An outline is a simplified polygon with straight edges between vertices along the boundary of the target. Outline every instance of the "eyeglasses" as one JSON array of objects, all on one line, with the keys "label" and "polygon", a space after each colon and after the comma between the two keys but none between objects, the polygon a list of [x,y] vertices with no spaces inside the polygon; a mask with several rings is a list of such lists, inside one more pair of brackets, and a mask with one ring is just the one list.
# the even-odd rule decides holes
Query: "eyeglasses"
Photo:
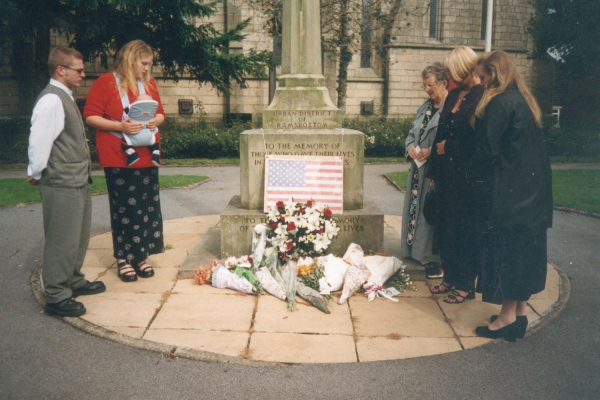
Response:
[{"label": "eyeglasses", "polygon": [[72,70],[76,72],[80,75],[84,73],[84,69],[83,68],[81,69],[77,69],[69,67],[64,65],[60,65],[61,67]]},{"label": "eyeglasses", "polygon": [[442,83],[443,82],[437,82],[435,83],[429,83],[425,85],[420,86],[425,90],[430,89],[433,87],[438,85]]}]

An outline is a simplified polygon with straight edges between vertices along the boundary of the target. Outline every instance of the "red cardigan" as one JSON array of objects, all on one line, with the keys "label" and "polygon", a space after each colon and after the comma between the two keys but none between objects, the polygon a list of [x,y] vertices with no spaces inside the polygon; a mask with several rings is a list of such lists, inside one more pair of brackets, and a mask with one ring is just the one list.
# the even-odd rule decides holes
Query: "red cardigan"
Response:
[{"label": "red cardigan", "polygon": [[[101,76],[94,82],[89,91],[87,97],[83,115],[84,119],[90,116],[99,116],[117,121],[121,121],[123,109],[115,78],[112,73],[108,73]],[[126,162],[127,158],[125,153],[121,148],[121,139],[106,131],[96,129],[96,146],[100,164],[104,167],[116,167],[127,168]],[[136,147],[135,149],[141,159],[130,168],[140,168],[153,167],[151,160],[152,155],[147,147]],[[158,91],[156,83],[152,77],[150,80],[150,86],[147,90],[148,94],[158,103],[157,115],[160,114],[165,115]],[[136,97],[130,90],[128,93],[130,103],[134,102]],[[158,131],[156,134],[156,141],[160,144],[160,135]]]}]

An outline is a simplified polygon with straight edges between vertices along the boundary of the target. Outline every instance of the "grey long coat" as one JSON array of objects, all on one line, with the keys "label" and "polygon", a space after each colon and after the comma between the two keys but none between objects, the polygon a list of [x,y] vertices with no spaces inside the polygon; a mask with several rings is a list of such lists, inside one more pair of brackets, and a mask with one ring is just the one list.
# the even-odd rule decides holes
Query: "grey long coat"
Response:
[{"label": "grey long coat", "polygon": [[[412,182],[414,171],[416,165],[411,159],[411,166],[408,176],[407,187],[402,215],[402,228],[401,255],[405,258],[410,257],[421,262],[431,262],[440,263],[439,255],[432,255],[433,233],[433,226],[427,224],[423,215],[422,208],[424,203],[425,197],[430,185],[425,177],[429,164],[428,160],[419,170],[419,179],[418,202],[415,235],[412,246],[407,245],[409,214],[409,209],[411,198]],[[428,100],[417,111],[413,126],[408,135],[405,143],[407,151],[410,146],[418,146],[422,149],[429,148],[430,150],[436,136],[440,113],[443,103],[429,122],[427,127],[421,136],[420,132],[422,123],[425,117],[425,112],[432,100]]]}]

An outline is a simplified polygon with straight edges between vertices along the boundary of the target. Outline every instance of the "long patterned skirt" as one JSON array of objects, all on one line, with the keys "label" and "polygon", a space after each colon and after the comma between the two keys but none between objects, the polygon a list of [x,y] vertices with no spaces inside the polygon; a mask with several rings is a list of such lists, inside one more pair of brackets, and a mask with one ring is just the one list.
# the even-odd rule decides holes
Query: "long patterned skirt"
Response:
[{"label": "long patterned skirt", "polygon": [[111,168],[104,168],[109,197],[114,254],[114,258],[123,259],[137,263],[144,260],[150,255],[164,252],[163,229],[159,190],[159,175],[157,167],[145,168]]}]

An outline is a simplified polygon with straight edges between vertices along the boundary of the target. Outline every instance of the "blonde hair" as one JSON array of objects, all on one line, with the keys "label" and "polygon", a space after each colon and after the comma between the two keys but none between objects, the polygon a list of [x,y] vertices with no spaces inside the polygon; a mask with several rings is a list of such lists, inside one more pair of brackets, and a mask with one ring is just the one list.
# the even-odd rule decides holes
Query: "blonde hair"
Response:
[{"label": "blonde hair", "polygon": [[475,68],[476,70],[477,54],[470,47],[464,46],[460,46],[450,51],[445,57],[444,62],[445,68],[450,72],[450,78],[460,85],[469,75],[476,75]]},{"label": "blonde hair", "polygon": [[[119,76],[121,80],[120,90],[124,93],[131,91],[136,97],[138,94],[137,78],[135,75],[134,65],[140,58],[149,56],[154,58],[154,51],[150,46],[141,40],[135,40],[129,42],[121,48],[117,54],[113,69]],[[150,79],[150,73],[144,75],[141,79],[146,91],[148,91]]]},{"label": "blonde hair", "polygon": [[485,108],[494,97],[515,87],[521,94],[530,108],[537,126],[542,127],[542,115],[541,110],[536,100],[527,87],[522,76],[518,71],[511,57],[505,52],[501,50],[495,50],[479,57],[477,63],[490,77],[485,91],[476,109],[475,114],[478,118],[482,118],[485,113]]},{"label": "blonde hair", "polygon": [[54,76],[57,67],[63,65],[69,64],[73,59],[78,59],[83,61],[83,55],[78,51],[72,48],[61,46],[54,49],[50,54],[48,60],[48,68],[50,76]]}]

